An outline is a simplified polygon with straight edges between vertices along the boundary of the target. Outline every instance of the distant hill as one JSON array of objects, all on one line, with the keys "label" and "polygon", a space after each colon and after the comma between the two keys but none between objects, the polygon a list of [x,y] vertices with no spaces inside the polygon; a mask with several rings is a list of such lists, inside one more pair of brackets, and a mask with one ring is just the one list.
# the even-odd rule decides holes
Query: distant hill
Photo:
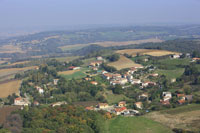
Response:
[{"label": "distant hill", "polygon": [[[55,56],[59,56],[64,53],[71,54],[75,53],[80,52],[80,49],[74,50],[74,48],[70,50],[66,49],[63,51],[62,47],[64,46],[75,45],[80,46],[81,50],[85,51],[91,47],[87,44],[90,44],[98,42],[103,47],[102,42],[112,42],[112,48],[121,48],[125,47],[132,42],[139,40],[151,39],[154,38],[162,40],[169,40],[191,38],[200,38],[200,25],[188,25],[184,26],[140,26],[118,27],[89,29],[87,30],[65,31],[54,31],[42,32],[34,34],[6,39],[0,39],[0,58],[11,58],[14,60],[27,58],[31,58],[35,56],[43,56],[48,57]],[[157,47],[155,46],[164,43],[156,43],[156,45],[153,43],[146,43],[138,46],[134,46],[135,48],[146,47]],[[123,42],[123,47],[113,46],[113,42],[120,46],[120,42]],[[167,49],[167,45],[170,45],[172,47],[170,44],[166,44],[162,47],[165,49],[170,50],[172,49]],[[109,43],[105,45],[109,50]],[[80,45],[87,46],[85,48]],[[176,41],[177,44],[181,41]],[[172,50],[175,50],[173,46]],[[13,48],[11,50],[7,48]],[[182,47],[187,47],[186,45]]]}]

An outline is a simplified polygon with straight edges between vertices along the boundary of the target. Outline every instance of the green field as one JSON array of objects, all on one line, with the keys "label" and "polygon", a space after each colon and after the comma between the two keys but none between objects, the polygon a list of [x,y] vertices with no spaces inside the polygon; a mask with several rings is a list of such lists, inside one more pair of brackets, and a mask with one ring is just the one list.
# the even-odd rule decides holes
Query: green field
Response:
[{"label": "green field", "polygon": [[145,117],[154,121],[156,121],[163,124],[172,129],[176,128],[186,130],[188,131],[199,132],[200,126],[200,105],[198,104],[190,104],[188,105],[182,106],[175,108],[168,109],[160,111],[156,111],[149,113],[144,116]]},{"label": "green field", "polygon": [[68,80],[73,79],[73,78],[76,79],[80,79],[86,77],[85,71],[87,70],[83,69],[82,70],[74,73],[70,75],[63,75],[62,73],[62,76]]},{"label": "green field", "polygon": [[169,79],[177,78],[181,77],[181,76],[184,72],[185,69],[183,68],[176,68],[178,69],[170,70],[164,70],[160,69],[156,70],[156,74],[157,73],[160,75],[164,75],[168,78],[167,79],[171,80]]},{"label": "green field", "polygon": [[171,133],[172,131],[168,128],[161,124],[152,120],[142,117],[124,117],[120,116],[118,117],[117,117],[107,121],[106,124],[105,129],[107,130],[104,132],[109,133]]},{"label": "green field", "polygon": [[190,59],[185,58],[187,59],[173,59],[167,58],[169,59],[163,59],[158,61],[158,63],[162,64],[163,65],[172,66],[185,65],[189,65],[190,63]]}]

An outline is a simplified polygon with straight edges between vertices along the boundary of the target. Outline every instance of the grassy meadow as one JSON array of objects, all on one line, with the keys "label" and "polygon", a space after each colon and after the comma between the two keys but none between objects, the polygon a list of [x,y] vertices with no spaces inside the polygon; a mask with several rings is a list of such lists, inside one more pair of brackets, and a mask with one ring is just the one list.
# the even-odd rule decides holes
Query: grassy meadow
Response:
[{"label": "grassy meadow", "polygon": [[191,104],[187,105],[175,108],[165,110],[156,112],[148,113],[150,114],[145,115],[145,117],[161,123],[171,128],[171,129],[176,128],[178,128],[192,131],[196,132],[199,131],[200,127],[200,105],[198,104]]},{"label": "grassy meadow", "polygon": [[172,131],[170,129],[159,123],[154,121],[147,118],[141,117],[125,117],[119,116],[117,117],[107,121],[106,124],[106,133],[172,133]]}]

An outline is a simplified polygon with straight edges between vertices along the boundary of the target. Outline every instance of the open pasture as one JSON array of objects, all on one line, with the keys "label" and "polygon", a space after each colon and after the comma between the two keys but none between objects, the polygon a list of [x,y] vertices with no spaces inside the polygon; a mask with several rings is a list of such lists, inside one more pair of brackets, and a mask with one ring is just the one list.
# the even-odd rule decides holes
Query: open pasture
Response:
[{"label": "open pasture", "polygon": [[187,105],[179,107],[172,109],[165,110],[163,111],[153,112],[146,115],[144,116],[146,117],[161,123],[173,129],[174,128],[179,128],[196,132],[199,131],[200,127],[200,105],[196,104],[189,104],[191,105]]},{"label": "open pasture", "polygon": [[114,67],[118,70],[126,68],[137,67],[141,67],[142,65],[134,63],[133,61],[122,55],[120,55],[120,59],[118,61],[107,64],[110,66],[113,66]]},{"label": "open pasture", "polygon": [[106,121],[105,125],[106,124],[105,128],[107,133],[172,133],[172,131],[170,129],[159,123],[154,121],[147,118],[141,117],[125,117],[119,116],[117,117],[107,121]]}]

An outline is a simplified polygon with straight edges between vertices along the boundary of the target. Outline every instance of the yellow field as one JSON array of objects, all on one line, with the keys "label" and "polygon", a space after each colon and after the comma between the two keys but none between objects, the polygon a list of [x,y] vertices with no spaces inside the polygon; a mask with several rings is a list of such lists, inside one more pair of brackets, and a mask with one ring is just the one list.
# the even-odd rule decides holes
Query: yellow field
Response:
[{"label": "yellow field", "polygon": [[137,67],[141,67],[142,65],[134,63],[133,61],[129,59],[122,55],[120,55],[120,59],[118,61],[107,64],[110,66],[113,66],[114,67],[118,70],[126,68]]},{"label": "yellow field", "polygon": [[97,42],[92,44],[96,44],[104,47],[116,46],[120,46],[134,44],[139,44],[151,42],[155,43],[162,42],[163,42],[163,41],[159,39],[151,38],[152,39],[147,39],[141,40],[131,41],[117,42],[110,41],[102,42]]},{"label": "yellow field", "polygon": [[0,53],[14,53],[19,52],[20,53],[24,53],[20,47],[9,44],[7,45],[1,46],[0,49]]},{"label": "yellow field", "polygon": [[112,41],[98,42],[91,43],[85,44],[80,44],[68,45],[60,47],[58,48],[60,48],[64,51],[69,50],[75,50],[80,49],[87,46],[94,44],[99,45],[104,47],[119,46],[128,45],[135,44],[139,44],[151,42],[155,43],[159,42],[163,42],[162,40],[153,38],[149,38],[151,39],[138,40],[134,41],[130,41],[116,42]]},{"label": "yellow field", "polygon": [[124,53],[134,56],[138,55],[136,54],[139,53],[140,55],[144,55],[159,56],[163,56],[173,54],[179,54],[176,52],[174,52],[163,50],[147,49],[127,49],[123,50],[119,50],[115,53],[124,54],[126,54]]},{"label": "yellow field", "polygon": [[80,71],[81,70],[68,70],[70,71],[66,71],[58,72],[59,75],[70,75],[76,72]]},{"label": "yellow field", "polygon": [[0,98],[4,98],[8,96],[13,94],[14,93],[19,94],[19,89],[21,84],[21,80],[14,80],[16,81],[12,81],[5,83],[0,84]]}]

